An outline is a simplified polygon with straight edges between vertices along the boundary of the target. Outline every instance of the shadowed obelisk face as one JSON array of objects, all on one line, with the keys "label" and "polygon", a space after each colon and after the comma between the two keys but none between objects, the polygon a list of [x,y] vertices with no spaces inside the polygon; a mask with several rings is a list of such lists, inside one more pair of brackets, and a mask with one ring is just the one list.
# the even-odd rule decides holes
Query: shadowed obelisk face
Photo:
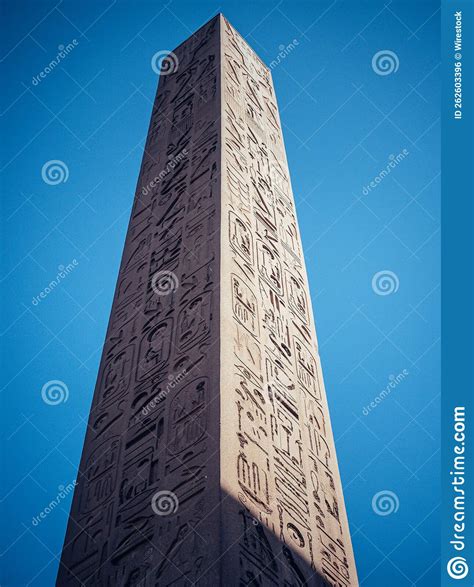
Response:
[{"label": "shadowed obelisk face", "polygon": [[224,18],[218,15],[176,49],[163,63],[99,372],[58,579],[58,585],[150,586],[221,585],[327,585],[353,587],[357,581],[321,372],[305,270],[271,74]]}]

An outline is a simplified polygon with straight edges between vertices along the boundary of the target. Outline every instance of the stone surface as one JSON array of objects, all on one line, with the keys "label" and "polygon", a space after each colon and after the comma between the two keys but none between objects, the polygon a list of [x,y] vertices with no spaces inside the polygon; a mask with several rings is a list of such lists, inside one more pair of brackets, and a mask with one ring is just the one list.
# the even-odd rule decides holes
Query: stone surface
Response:
[{"label": "stone surface", "polygon": [[358,584],[332,436],[301,245],[272,80],[268,69],[223,17],[218,15],[174,51],[160,78],[96,386],[58,578],[58,585],[142,586],[213,585],[315,585],[354,586]]}]

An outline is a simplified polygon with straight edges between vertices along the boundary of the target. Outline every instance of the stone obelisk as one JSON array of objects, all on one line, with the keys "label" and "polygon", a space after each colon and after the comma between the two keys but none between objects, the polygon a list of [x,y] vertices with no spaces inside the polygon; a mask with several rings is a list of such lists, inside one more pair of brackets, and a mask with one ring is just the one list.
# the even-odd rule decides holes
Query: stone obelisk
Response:
[{"label": "stone obelisk", "polygon": [[358,585],[318,352],[307,280],[271,72],[220,14],[192,35],[163,61],[101,362],[58,577],[57,585],[138,586],[289,586],[304,585],[348,587]]}]

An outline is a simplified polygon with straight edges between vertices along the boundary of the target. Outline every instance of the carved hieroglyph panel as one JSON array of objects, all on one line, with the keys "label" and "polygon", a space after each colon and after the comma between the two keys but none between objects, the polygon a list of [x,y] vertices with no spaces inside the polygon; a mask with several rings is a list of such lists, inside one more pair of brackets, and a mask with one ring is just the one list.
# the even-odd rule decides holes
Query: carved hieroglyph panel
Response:
[{"label": "carved hieroglyph panel", "polygon": [[[219,342],[220,123],[220,21],[216,17],[174,51],[179,64],[175,73],[161,77],[154,105],[94,396],[57,585],[135,586],[217,584],[220,576],[213,562],[219,559],[219,544],[213,539],[219,533],[219,474],[217,449],[219,434]],[[152,497],[159,491],[173,492],[178,504],[176,512],[165,516],[156,515],[152,508]],[[246,291],[241,289],[236,303],[242,304],[242,319],[252,323]],[[160,279],[171,275],[171,280],[160,285]]]},{"label": "carved hieroglyph panel", "polygon": [[[238,557],[233,546],[225,561],[240,578],[241,585],[261,584],[278,585],[326,584],[345,587],[358,585],[323,382],[302,251],[271,73],[224,18],[221,23],[222,37],[222,197],[221,220],[221,474],[223,488],[233,499],[223,505],[223,520],[238,517],[240,528],[224,526],[225,547],[238,538]],[[231,337],[239,344],[229,345]]]}]

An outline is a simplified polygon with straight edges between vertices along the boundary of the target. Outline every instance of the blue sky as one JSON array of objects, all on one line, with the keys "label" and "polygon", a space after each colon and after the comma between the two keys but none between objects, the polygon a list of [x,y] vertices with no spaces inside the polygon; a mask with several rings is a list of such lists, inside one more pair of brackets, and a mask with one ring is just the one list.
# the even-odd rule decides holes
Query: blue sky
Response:
[{"label": "blue sky", "polygon": [[[4,566],[2,585],[53,585],[66,525],[70,494],[37,526],[31,522],[75,477],[157,80],[150,61],[158,50],[171,50],[218,11],[222,11],[268,65],[276,59],[282,47],[295,46],[272,70],[280,111],[309,276],[323,366],[360,581],[365,586],[431,586],[437,582],[439,505],[439,313],[440,252],[439,13],[436,2],[268,2],[228,1],[174,2],[3,2],[3,13],[8,12],[2,38],[2,120],[5,139],[2,151],[3,221],[4,250],[2,284],[4,300],[3,333],[4,354],[2,395]],[[42,387],[54,379],[67,385],[67,400],[53,406],[42,401]],[[59,161],[68,181],[53,184],[43,181],[42,168],[51,160]],[[394,512],[381,516],[373,496],[390,491]],[[389,74],[372,59],[379,52],[390,51]],[[45,287],[68,265],[73,265],[46,296]],[[62,46],[66,54],[49,74],[44,72]]]}]

